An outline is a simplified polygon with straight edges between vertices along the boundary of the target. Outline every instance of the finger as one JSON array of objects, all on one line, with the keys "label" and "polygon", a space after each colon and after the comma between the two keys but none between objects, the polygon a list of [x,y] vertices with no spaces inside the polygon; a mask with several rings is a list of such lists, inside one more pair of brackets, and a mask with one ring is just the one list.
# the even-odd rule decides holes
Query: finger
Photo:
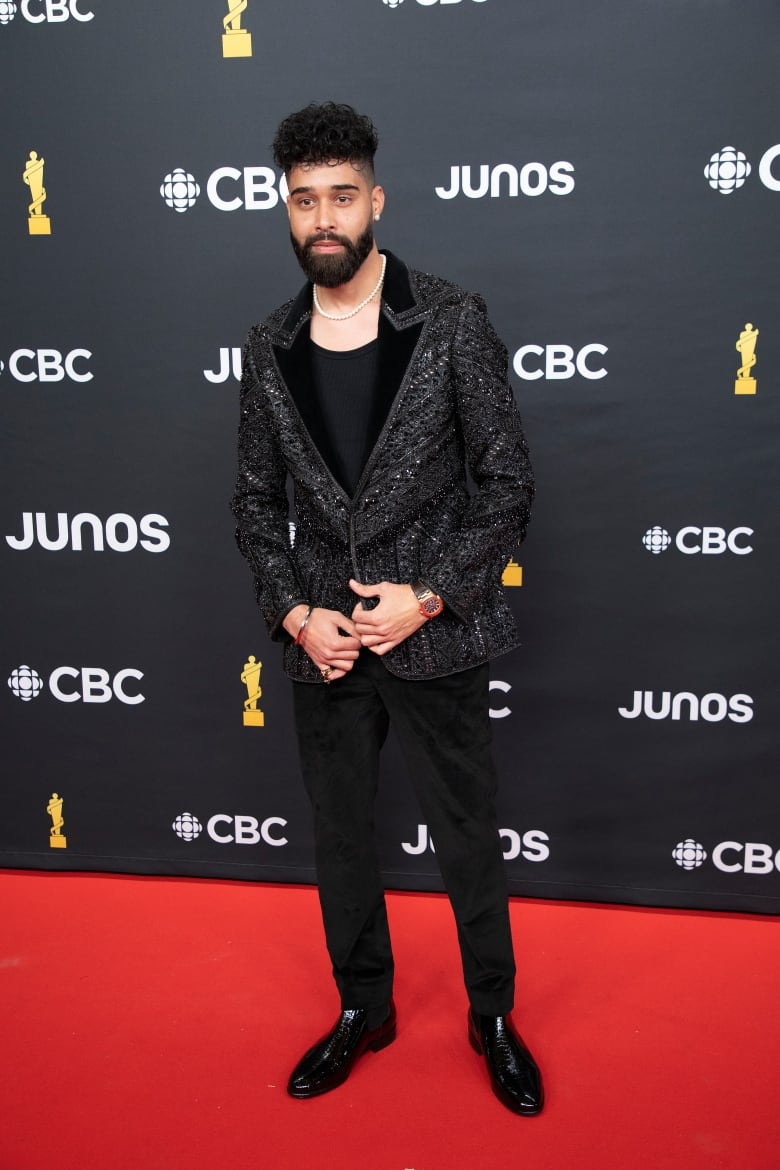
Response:
[{"label": "finger", "polygon": [[385,616],[375,610],[361,610],[360,614],[356,614],[355,625],[356,632],[359,636],[365,630],[369,629],[374,630],[385,622]]},{"label": "finger", "polygon": [[366,633],[362,640],[362,645],[366,647],[371,648],[386,641],[388,636],[385,634],[380,634],[375,631]]},{"label": "finger", "polygon": [[356,632],[360,641],[364,640],[366,634],[375,634],[379,633],[377,626],[374,621],[361,621],[356,623]]},{"label": "finger", "polygon": [[[326,682],[330,683],[344,677],[352,668],[353,664],[351,663],[343,667],[338,667],[331,665]],[[323,674],[323,670],[328,669],[324,667],[320,669],[320,673]]]},{"label": "finger", "polygon": [[343,655],[356,655],[359,651],[362,643],[360,637],[356,632],[355,636],[345,637],[339,637],[336,641],[330,640],[321,643],[323,654],[337,657]]},{"label": "finger", "polygon": [[351,628],[349,633],[342,633],[335,631],[329,631],[321,636],[319,644],[325,647],[330,648],[336,653],[343,648],[354,648],[359,640],[359,634],[354,623],[350,623]]},{"label": "finger", "polygon": [[362,638],[356,633],[355,637],[340,640],[340,644],[335,645],[331,643],[323,645],[322,652],[331,658],[336,658],[341,656],[352,657],[356,657],[359,652],[362,645]]},{"label": "finger", "polygon": [[338,630],[343,634],[349,636],[355,636],[355,624],[351,617],[347,617],[345,614],[337,613],[336,625]]},{"label": "finger", "polygon": [[315,663],[327,666],[343,668],[352,666],[357,659],[362,648],[362,643],[357,650],[344,651],[340,648],[334,649],[322,648],[320,653],[312,656]]},{"label": "finger", "polygon": [[326,638],[331,639],[336,636],[341,636],[341,631],[347,637],[355,635],[354,624],[350,617],[338,611],[322,610],[315,609],[312,617],[306,629],[306,635],[310,637],[316,632],[321,639]]},{"label": "finger", "polygon": [[357,659],[357,655],[347,658],[331,658],[328,663],[335,669],[350,669],[354,664]]},{"label": "finger", "polygon": [[364,585],[354,579],[350,579],[349,584],[350,588],[361,597],[366,598],[379,596],[382,588],[382,583],[374,584],[368,584]]},{"label": "finger", "polygon": [[387,634],[381,635],[376,633],[376,631],[367,631],[361,639],[361,646],[365,647],[374,645],[387,640]]}]

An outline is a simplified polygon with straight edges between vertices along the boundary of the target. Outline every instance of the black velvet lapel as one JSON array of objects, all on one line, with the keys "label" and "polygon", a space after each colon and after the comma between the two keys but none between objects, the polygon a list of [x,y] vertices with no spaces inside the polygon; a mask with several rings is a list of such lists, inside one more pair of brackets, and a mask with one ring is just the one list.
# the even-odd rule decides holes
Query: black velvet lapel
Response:
[{"label": "black velvet lapel", "polygon": [[382,295],[383,299],[395,314],[399,314],[413,308],[416,303],[409,279],[408,271],[405,264],[391,252],[383,249],[384,254],[388,257]]},{"label": "black velvet lapel", "polygon": [[324,423],[315,390],[312,374],[309,319],[302,323],[290,348],[273,346],[282,375],[314,445],[331,472],[338,466],[337,458]]},{"label": "black velvet lapel", "polygon": [[380,314],[378,337],[378,355],[379,377],[374,409],[371,421],[372,446],[376,442],[398,392],[412,358],[423,328],[423,322],[419,321],[403,329],[396,329],[384,314]]},{"label": "black velvet lapel", "polygon": [[[378,342],[378,360],[379,374],[377,391],[370,426],[370,445],[367,454],[367,464],[410,365],[425,323],[418,318],[405,327],[389,317],[385,312],[381,312],[379,319]],[[415,308],[416,303],[410,284],[406,266],[391,253],[387,252],[387,265],[383,290],[383,300],[393,314],[400,314]]]}]

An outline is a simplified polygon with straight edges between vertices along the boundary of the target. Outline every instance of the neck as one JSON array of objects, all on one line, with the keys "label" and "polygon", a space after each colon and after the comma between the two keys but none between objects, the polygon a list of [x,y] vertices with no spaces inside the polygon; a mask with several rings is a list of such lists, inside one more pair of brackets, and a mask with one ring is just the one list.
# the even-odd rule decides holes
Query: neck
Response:
[{"label": "neck", "polygon": [[317,285],[318,297],[324,308],[336,313],[347,311],[369,294],[380,278],[382,267],[382,258],[375,242],[372,250],[353,278],[344,284],[330,289]]}]

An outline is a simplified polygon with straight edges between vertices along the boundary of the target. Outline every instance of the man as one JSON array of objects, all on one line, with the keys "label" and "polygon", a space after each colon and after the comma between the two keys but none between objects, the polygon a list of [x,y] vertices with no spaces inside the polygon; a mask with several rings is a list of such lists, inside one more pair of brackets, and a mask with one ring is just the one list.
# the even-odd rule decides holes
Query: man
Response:
[{"label": "man", "polygon": [[[344,105],[328,103],[291,114],[277,130],[273,156],[287,177],[291,243],[309,283],[250,334],[245,351],[239,439],[239,474],[233,505],[239,546],[254,572],[257,598],[273,638],[283,640],[285,669],[294,682],[294,709],[304,782],[313,806],[318,881],[326,938],[343,1010],[334,1028],[307,1052],[291,1075],[287,1092],[304,1099],[341,1085],[366,1049],[379,1050],[396,1039],[396,1014],[392,998],[393,964],[382,883],[373,843],[373,812],[380,750],[392,719],[404,750],[455,915],[469,1002],[468,1037],[485,1060],[495,1094],[515,1113],[537,1114],[543,1105],[539,1071],[508,1017],[513,1003],[514,967],[504,866],[494,811],[496,778],[490,752],[487,661],[517,644],[514,622],[500,586],[502,568],[525,533],[534,486],[525,441],[507,378],[507,353],[487,319],[483,300],[439,278],[410,270],[389,252],[379,253],[372,230],[385,204],[372,167],[378,138],[370,120]],[[296,520],[294,545],[289,538],[287,479],[293,482]]]}]

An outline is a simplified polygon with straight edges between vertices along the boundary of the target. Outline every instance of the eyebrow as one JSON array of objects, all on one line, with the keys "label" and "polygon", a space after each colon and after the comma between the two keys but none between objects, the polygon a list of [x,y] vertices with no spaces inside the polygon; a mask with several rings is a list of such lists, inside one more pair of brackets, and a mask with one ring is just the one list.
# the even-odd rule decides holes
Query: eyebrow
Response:
[{"label": "eyebrow", "polygon": [[[332,191],[337,191],[352,190],[359,191],[360,188],[355,184],[344,183],[342,184],[333,184],[329,189]],[[288,193],[292,196],[301,193],[307,193],[312,192],[315,188],[311,186],[299,186]]]}]

